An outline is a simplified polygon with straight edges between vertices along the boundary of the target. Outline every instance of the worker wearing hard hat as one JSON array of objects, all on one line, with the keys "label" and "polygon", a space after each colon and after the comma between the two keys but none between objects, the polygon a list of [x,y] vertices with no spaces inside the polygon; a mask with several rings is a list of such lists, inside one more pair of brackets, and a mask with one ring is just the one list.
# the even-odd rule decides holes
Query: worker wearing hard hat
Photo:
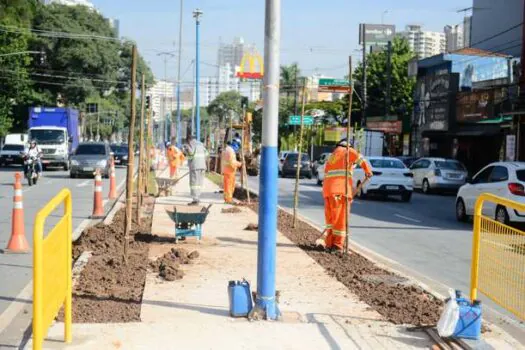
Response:
[{"label": "worker wearing hard hat", "polygon": [[[331,251],[343,251],[346,233],[347,205],[352,202],[353,193],[352,171],[355,166],[360,166],[364,171],[367,178],[372,176],[371,168],[363,156],[352,147],[348,147],[348,154],[347,151],[347,139],[342,139],[338,144],[326,163],[325,168],[325,177],[323,183],[323,193],[325,209],[325,219],[326,227],[324,237],[317,240],[315,244]],[[345,182],[347,172],[344,166],[347,166],[348,172],[348,194]]]},{"label": "worker wearing hard hat", "polygon": [[221,170],[223,177],[224,201],[227,203],[232,203],[235,186],[236,173],[237,169],[241,167],[242,163],[237,161],[234,149],[232,147],[232,143],[228,141],[224,149],[221,154]]}]

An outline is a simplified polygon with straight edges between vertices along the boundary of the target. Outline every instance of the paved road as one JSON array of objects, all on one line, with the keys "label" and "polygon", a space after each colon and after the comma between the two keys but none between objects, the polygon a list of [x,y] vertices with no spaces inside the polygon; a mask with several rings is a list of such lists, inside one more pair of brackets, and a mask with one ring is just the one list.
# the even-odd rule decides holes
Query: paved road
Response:
[{"label": "paved road", "polygon": [[[44,176],[36,186],[28,187],[27,182],[23,180],[23,193],[25,233],[31,247],[32,245],[32,238],[33,222],[37,212],[65,186],[71,190],[73,198],[73,231],[91,215],[93,206],[93,179],[69,179],[69,172],[49,170],[45,172]],[[0,253],[0,315],[27,284],[32,279],[32,254],[12,255]],[[0,168],[0,207],[2,211],[0,218],[0,249],[6,248],[11,232],[11,213],[13,202],[13,191],[14,173],[22,169],[18,167],[11,167],[7,168]],[[116,172],[116,181],[117,185],[121,184],[125,178],[126,169],[117,167]],[[103,194],[106,199],[109,191],[109,180],[103,179]],[[47,227],[53,225],[61,211],[53,214],[57,216],[48,220]]]},{"label": "paved road", "polygon": [[[455,216],[455,195],[426,195],[414,192],[411,202],[405,203],[396,198],[384,200],[378,199],[356,200],[353,204],[350,224],[352,239],[360,245],[394,261],[417,273],[441,284],[440,292],[446,291],[443,285],[462,290],[468,293],[470,284],[470,272],[472,237],[472,223],[457,223]],[[315,180],[300,179],[299,213],[320,227],[324,227],[324,206],[321,187],[317,185]],[[295,179],[285,179],[279,178],[279,204],[286,208],[293,208],[293,199]],[[258,191],[259,177],[249,177],[249,186]],[[499,312],[504,312],[493,303],[482,297],[483,302]],[[524,332],[525,327],[520,327]]]}]

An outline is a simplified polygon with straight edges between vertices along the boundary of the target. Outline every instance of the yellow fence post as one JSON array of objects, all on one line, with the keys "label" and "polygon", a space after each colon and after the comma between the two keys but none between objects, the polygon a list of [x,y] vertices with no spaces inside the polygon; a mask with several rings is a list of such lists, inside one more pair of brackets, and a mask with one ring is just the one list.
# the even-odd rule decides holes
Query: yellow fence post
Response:
[{"label": "yellow fence post", "polygon": [[[64,307],[64,317],[65,331],[64,340],[68,343],[72,341],[72,273],[71,269],[72,253],[72,205],[71,192],[67,189],[63,189],[39,211],[35,219],[33,235],[34,254],[33,261],[33,349],[38,350],[42,349],[43,341],[48,329],[61,308]],[[62,203],[64,207],[64,213],[62,217],[44,238],[44,224],[48,216]]]},{"label": "yellow fence post", "polygon": [[472,301],[477,299],[477,293],[479,278],[479,259],[480,237],[481,220],[483,201],[484,203],[484,198],[483,193],[477,200],[475,204],[474,219],[473,217],[474,222],[472,244],[472,252],[471,275],[471,283],[470,298]]}]

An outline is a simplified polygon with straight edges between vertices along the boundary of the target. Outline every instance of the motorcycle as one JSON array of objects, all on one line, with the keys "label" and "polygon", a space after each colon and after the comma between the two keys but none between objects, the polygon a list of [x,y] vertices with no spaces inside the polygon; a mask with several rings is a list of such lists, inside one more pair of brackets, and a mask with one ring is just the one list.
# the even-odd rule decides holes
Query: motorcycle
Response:
[{"label": "motorcycle", "polygon": [[37,166],[38,158],[34,156],[30,156],[27,154],[23,154],[24,166],[25,177],[26,177],[29,186],[36,185],[38,180],[39,176],[37,172]]}]

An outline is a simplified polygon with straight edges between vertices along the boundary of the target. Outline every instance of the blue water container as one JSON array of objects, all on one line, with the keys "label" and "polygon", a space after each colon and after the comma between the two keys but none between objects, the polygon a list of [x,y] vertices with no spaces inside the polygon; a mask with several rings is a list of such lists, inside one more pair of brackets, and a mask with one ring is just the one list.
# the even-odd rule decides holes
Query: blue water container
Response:
[{"label": "blue water container", "polygon": [[241,281],[229,281],[228,287],[229,303],[229,309],[231,317],[247,317],[251,310],[253,306],[252,301],[252,297],[249,283],[244,279]]},{"label": "blue water container", "polygon": [[475,299],[473,303],[465,302],[466,298],[463,301],[458,303],[460,310],[459,319],[457,324],[453,335],[458,338],[475,339],[479,339],[481,334],[482,310],[480,301]]}]

